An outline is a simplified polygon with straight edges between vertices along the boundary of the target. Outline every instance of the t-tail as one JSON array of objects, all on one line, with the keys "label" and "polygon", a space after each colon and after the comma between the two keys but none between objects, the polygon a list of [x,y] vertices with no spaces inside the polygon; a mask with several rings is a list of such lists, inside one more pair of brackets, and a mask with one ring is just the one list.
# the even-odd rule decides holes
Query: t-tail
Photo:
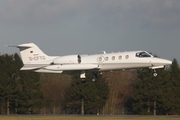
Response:
[{"label": "t-tail", "polygon": [[44,53],[38,46],[33,43],[28,43],[24,44],[21,44],[17,46],[16,47],[20,49],[20,52],[24,66],[20,69],[23,70],[35,70],[37,69],[51,64],[56,57],[54,56],[49,56]]}]

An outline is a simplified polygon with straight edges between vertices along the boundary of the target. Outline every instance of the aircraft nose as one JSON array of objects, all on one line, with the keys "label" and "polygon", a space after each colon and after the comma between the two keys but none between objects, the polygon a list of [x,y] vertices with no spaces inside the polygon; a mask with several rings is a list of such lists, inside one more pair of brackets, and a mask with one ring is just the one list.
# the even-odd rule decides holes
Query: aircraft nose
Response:
[{"label": "aircraft nose", "polygon": [[164,64],[167,65],[171,65],[172,63],[172,61],[168,60],[164,60]]},{"label": "aircraft nose", "polygon": [[172,63],[172,61],[168,61],[170,60],[167,61],[168,65],[171,65]]},{"label": "aircraft nose", "polygon": [[156,66],[163,65],[161,66],[171,65],[172,63],[172,61],[166,59],[156,58],[150,62],[155,66]]},{"label": "aircraft nose", "polygon": [[163,63],[165,65],[171,65],[172,63],[172,61],[164,59],[161,59],[161,63]]}]

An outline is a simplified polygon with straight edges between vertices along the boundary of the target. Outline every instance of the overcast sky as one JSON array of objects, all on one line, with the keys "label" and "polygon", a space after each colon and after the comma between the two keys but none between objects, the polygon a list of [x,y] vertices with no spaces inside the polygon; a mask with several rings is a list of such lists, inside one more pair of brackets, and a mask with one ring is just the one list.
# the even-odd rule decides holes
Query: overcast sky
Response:
[{"label": "overcast sky", "polygon": [[11,54],[17,52],[19,52],[17,48],[11,48],[3,47],[3,45],[16,45],[29,42],[32,42],[38,45],[46,54],[51,55],[83,54],[94,54],[101,53],[101,51],[112,52],[138,50],[146,50],[163,58],[171,60],[176,57],[179,62],[180,60],[180,0],[0,0],[0,46],[0,52]]}]

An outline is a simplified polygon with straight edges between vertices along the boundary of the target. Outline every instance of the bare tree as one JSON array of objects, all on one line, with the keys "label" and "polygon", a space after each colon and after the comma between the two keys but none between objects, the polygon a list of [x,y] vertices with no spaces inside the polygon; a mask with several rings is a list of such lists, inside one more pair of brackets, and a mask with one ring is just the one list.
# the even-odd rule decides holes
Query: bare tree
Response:
[{"label": "bare tree", "polygon": [[132,84],[137,77],[136,72],[135,70],[129,70],[123,71],[125,70],[118,70],[120,71],[108,72],[104,72],[103,75],[106,79],[109,84],[109,90],[110,88],[109,95],[109,96],[105,106],[104,109],[105,114],[124,114],[124,110],[125,104],[131,96],[132,90]]},{"label": "bare tree", "polygon": [[68,89],[71,82],[71,76],[66,75],[62,74],[46,74],[42,73],[41,75],[42,89],[43,94],[44,98],[44,102],[43,100],[44,106],[44,111],[43,109],[44,114],[56,114],[63,113],[62,107],[63,109],[64,105],[66,90]]}]

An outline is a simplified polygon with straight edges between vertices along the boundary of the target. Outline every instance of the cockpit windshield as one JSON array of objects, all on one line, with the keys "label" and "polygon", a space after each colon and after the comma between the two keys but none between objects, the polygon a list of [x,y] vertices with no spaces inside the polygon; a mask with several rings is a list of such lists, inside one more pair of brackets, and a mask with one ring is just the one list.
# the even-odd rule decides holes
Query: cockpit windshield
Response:
[{"label": "cockpit windshield", "polygon": [[151,57],[153,56],[148,53],[143,51],[144,52],[140,52],[136,53],[136,57],[141,57],[142,58],[147,57]]}]

